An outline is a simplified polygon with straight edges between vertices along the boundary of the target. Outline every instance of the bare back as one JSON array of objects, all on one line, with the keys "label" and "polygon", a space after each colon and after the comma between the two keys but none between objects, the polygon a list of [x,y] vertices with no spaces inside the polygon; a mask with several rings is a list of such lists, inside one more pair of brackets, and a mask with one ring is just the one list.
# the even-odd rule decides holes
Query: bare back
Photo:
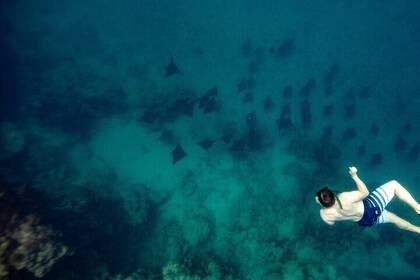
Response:
[{"label": "bare back", "polygon": [[338,195],[338,196],[343,208],[342,210],[337,202],[330,208],[322,208],[320,211],[321,218],[328,224],[332,225],[336,221],[343,221],[348,220],[356,222],[360,220],[363,216],[364,212],[364,208],[362,200],[354,201],[354,196],[352,192],[344,192]]}]

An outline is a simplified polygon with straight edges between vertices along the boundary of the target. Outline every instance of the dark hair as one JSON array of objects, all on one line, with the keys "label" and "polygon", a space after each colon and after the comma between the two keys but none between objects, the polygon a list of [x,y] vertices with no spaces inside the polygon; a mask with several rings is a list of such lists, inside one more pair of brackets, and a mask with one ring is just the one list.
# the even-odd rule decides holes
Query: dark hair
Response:
[{"label": "dark hair", "polygon": [[335,201],[335,197],[334,192],[327,188],[329,187],[324,187],[324,188],[317,192],[317,195],[318,199],[322,206],[328,208],[334,205]]}]

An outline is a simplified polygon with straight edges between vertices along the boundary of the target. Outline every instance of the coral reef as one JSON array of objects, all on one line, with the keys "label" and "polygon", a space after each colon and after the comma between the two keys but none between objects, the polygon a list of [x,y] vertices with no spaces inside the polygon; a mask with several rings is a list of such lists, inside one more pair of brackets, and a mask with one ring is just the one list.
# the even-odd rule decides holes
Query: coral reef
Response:
[{"label": "coral reef", "polygon": [[69,248],[58,241],[60,234],[50,226],[41,224],[40,219],[36,214],[31,214],[21,213],[18,207],[20,200],[15,200],[13,196],[6,192],[6,190],[0,190],[0,197],[1,204],[0,213],[0,276],[3,280],[8,278],[12,270],[26,270],[39,279],[49,272],[57,261],[69,253]]},{"label": "coral reef", "polygon": [[232,278],[228,275],[223,275],[218,264],[214,261],[210,260],[207,264],[203,264],[199,267],[200,273],[199,275],[193,273],[190,268],[193,265],[189,262],[183,263],[171,262],[167,263],[162,269],[162,275],[164,280],[209,280],[228,279]]},{"label": "coral reef", "polygon": [[186,221],[185,226],[184,224],[185,237],[190,245],[194,247],[202,243],[209,238],[210,231],[210,227],[209,222],[202,218],[194,218]]},{"label": "coral reef", "polygon": [[198,280],[201,278],[195,275],[191,276],[189,271],[184,265],[173,262],[171,262],[162,268],[162,275],[164,280]]}]

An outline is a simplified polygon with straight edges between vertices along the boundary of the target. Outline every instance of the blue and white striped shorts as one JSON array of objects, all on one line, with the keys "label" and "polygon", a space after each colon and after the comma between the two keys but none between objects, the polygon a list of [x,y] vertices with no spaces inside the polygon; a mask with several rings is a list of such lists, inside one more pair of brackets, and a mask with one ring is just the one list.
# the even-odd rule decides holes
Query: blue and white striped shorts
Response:
[{"label": "blue and white striped shorts", "polygon": [[372,192],[363,200],[364,208],[364,214],[362,218],[358,223],[359,225],[364,226],[371,226],[375,224],[389,223],[389,217],[388,213],[385,209],[386,205],[391,201],[394,196],[394,187],[390,184],[384,184]]}]

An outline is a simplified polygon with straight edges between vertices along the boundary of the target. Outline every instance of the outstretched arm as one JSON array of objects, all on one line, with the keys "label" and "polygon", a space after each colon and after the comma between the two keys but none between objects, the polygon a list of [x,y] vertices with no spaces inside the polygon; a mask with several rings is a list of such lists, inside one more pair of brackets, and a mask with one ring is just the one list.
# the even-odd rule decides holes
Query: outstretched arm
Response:
[{"label": "outstretched arm", "polygon": [[357,169],[354,167],[349,167],[349,172],[352,178],[355,182],[358,189],[357,191],[348,192],[342,194],[345,195],[347,200],[352,203],[360,201],[367,197],[369,194],[369,192],[366,186],[362,180],[357,176]]},{"label": "outstretched arm", "polygon": [[354,181],[355,181],[357,187],[359,191],[366,195],[366,197],[369,193],[369,192],[366,186],[362,180],[357,176],[357,171],[356,167],[349,167],[349,173]]}]

